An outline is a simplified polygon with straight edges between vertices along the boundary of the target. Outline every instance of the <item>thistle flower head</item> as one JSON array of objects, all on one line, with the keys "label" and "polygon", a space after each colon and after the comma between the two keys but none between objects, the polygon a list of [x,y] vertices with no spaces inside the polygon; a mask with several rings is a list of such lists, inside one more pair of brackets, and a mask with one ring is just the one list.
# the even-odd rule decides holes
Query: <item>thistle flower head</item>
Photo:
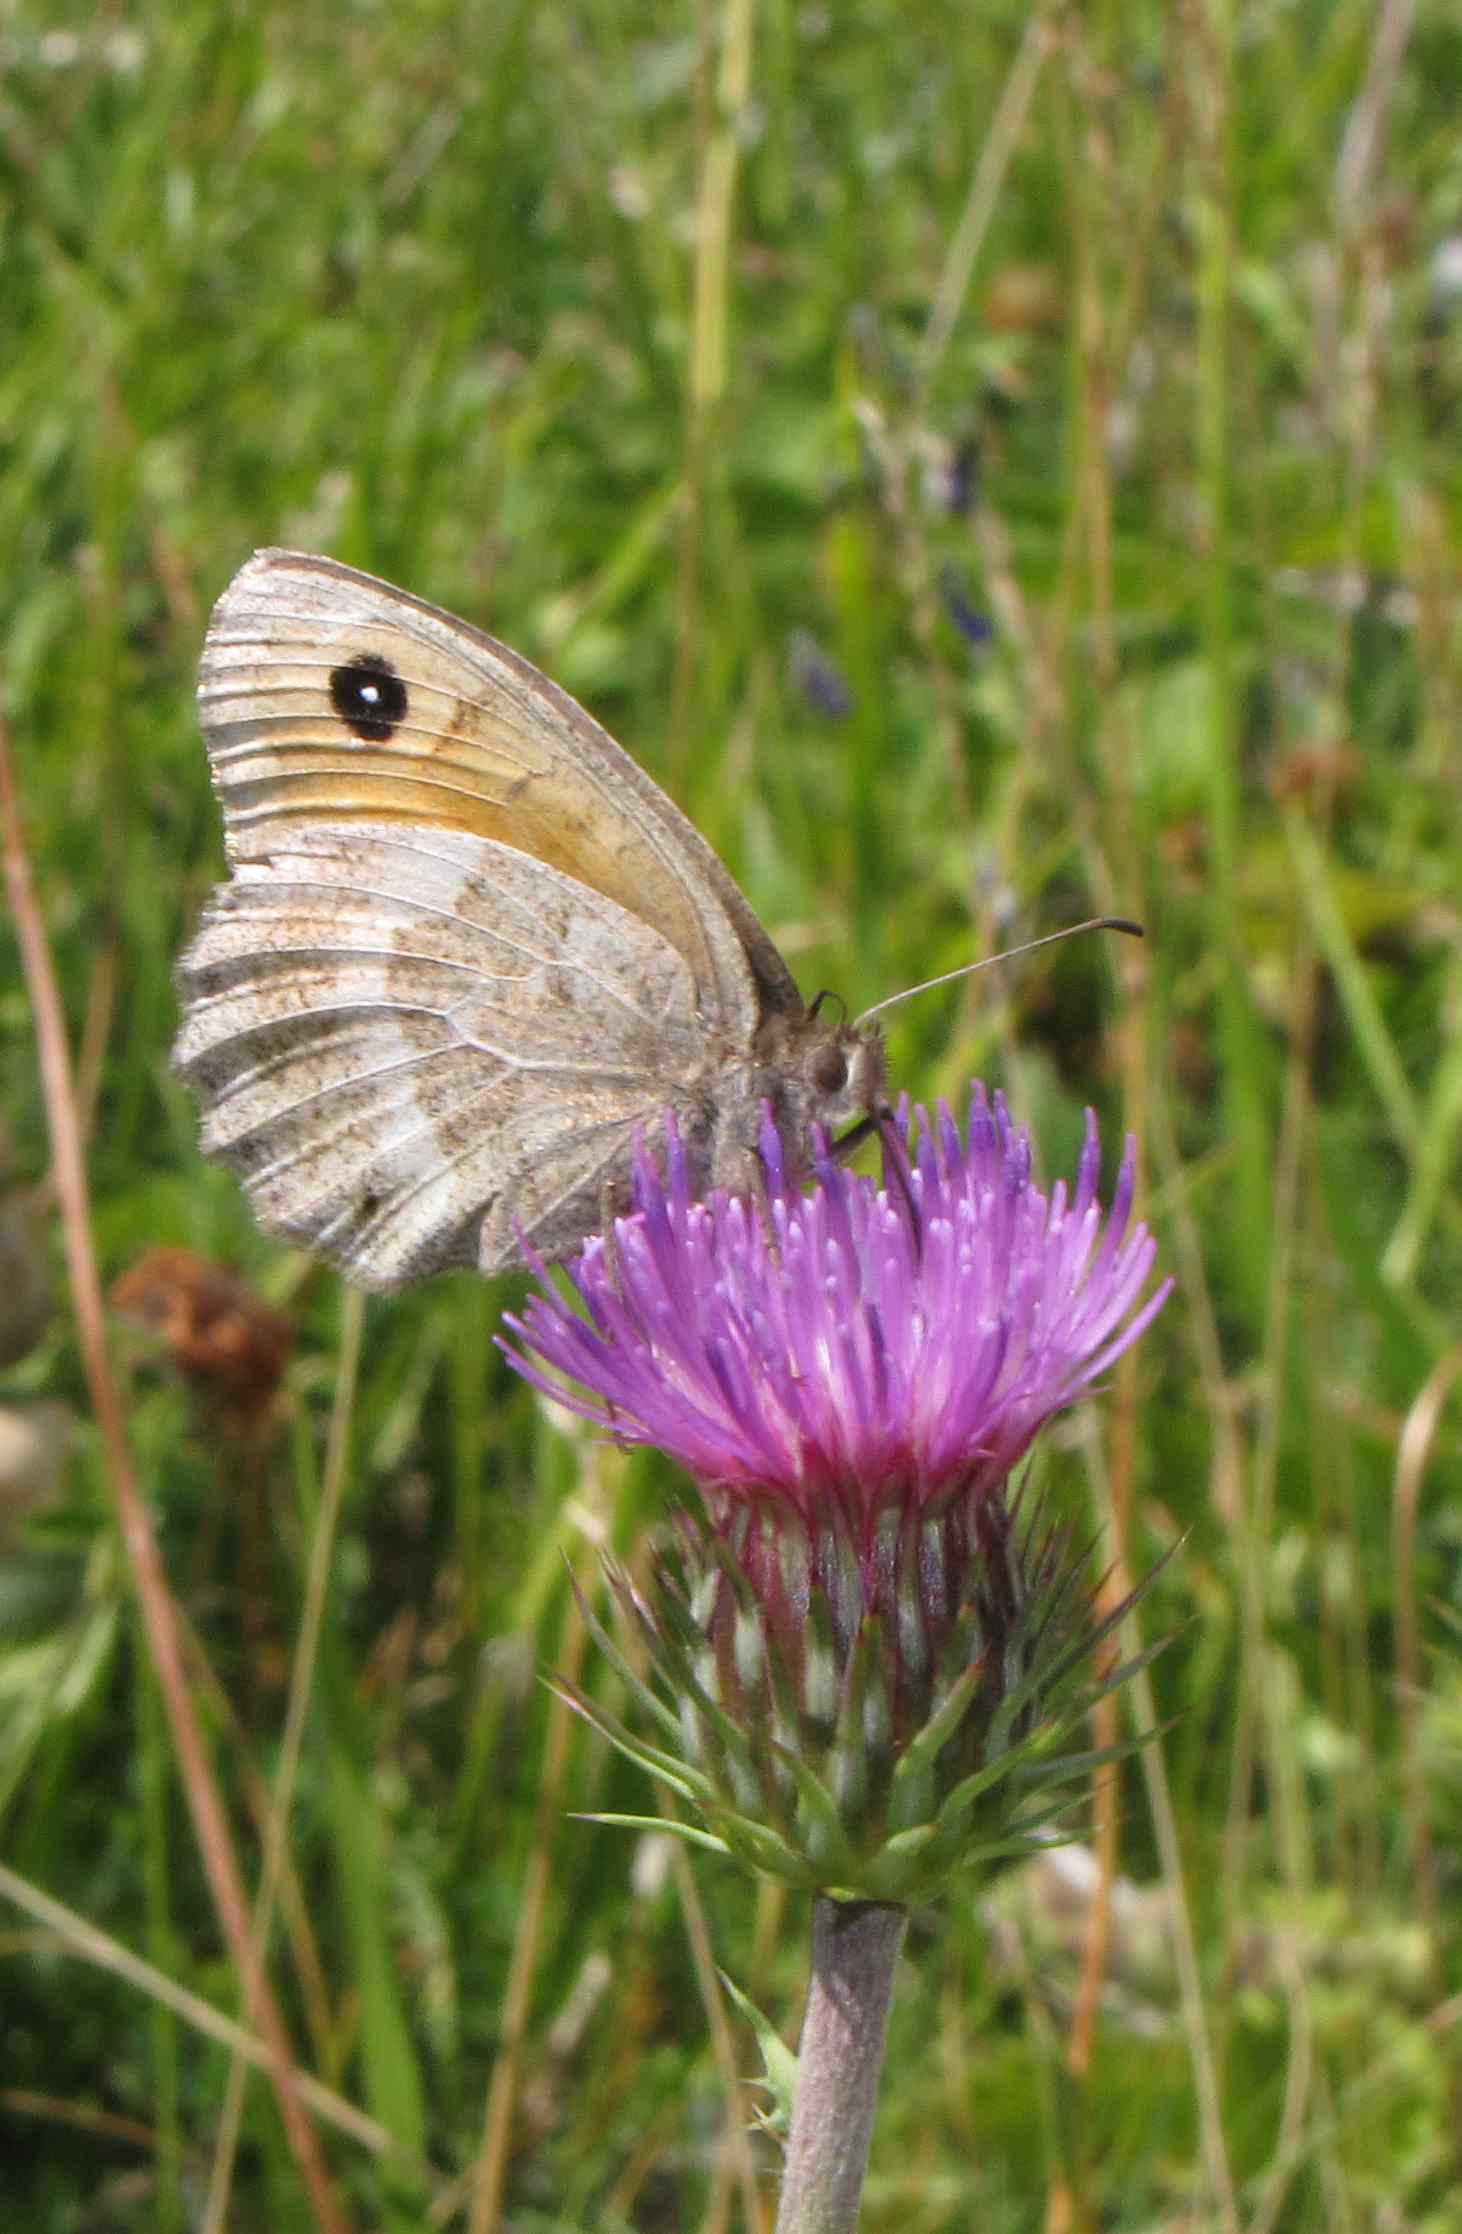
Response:
[{"label": "thistle flower head", "polygon": [[[508,1351],[526,1376],[624,1441],[657,1445],[717,1496],[779,1499],[810,1520],[832,1501],[867,1535],[890,1500],[930,1507],[951,1492],[985,1491],[1009,1475],[1044,1420],[1079,1396],[1136,1337],[1164,1300],[1166,1287],[1137,1308],[1155,1253],[1144,1226],[1128,1231],[1135,1176],[1130,1142],[1109,1217],[1097,1202],[1100,1150],[1091,1113],[1074,1192],[1058,1181],[1048,1197],[1033,1183],[1029,1137],[977,1087],[964,1137],[942,1104],[933,1126],[921,1114],[911,1155],[908,1115],[900,1113],[899,1142],[909,1161],[883,1188],[819,1155],[816,1189],[806,1197],[788,1184],[780,1136],[767,1115],[760,1148],[767,1196],[695,1199],[673,1119],[667,1124],[664,1178],[643,1141],[635,1160],[633,1213],[588,1244],[569,1275],[583,1314],[546,1289],[512,1325],[528,1355]],[[570,1390],[547,1378],[545,1365],[566,1377]]]},{"label": "thistle flower head", "polygon": [[717,1842],[796,1882],[882,1899],[915,1897],[979,1845],[1020,1843],[1005,1776],[1052,1720],[1052,1695],[1094,1636],[1088,1603],[1056,1531],[1013,1523],[1006,1485],[1044,1422],[1088,1390],[1163,1305],[1166,1285],[1146,1296],[1155,1244],[1131,1219],[1135,1160],[1129,1143],[1109,1214],[1098,1202],[1099,1146],[1090,1115],[1074,1188],[1035,1186],[1029,1138],[977,1086],[963,1134],[942,1104],[933,1122],[902,1110],[885,1145],[884,1185],[842,1169],[820,1142],[812,1191],[794,1186],[771,1115],[762,1123],[760,1196],[695,1198],[674,1120],[666,1120],[663,1169],[643,1142],[636,1151],[632,1209],[568,1268],[568,1296],[543,1279],[503,1346],[520,1373],[624,1442],[657,1445],[696,1480],[701,1504],[682,1513],[677,1553],[660,1561],[652,1603],[619,1577],[621,1595],[651,1644],[678,1747],[638,1755],[694,1799]]}]

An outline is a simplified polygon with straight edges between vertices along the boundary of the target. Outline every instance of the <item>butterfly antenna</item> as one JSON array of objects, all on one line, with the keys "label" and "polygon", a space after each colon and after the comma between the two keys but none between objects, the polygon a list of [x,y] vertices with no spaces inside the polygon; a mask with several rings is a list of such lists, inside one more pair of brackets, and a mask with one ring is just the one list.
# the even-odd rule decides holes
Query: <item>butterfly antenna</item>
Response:
[{"label": "butterfly antenna", "polygon": [[995,964],[1004,963],[1056,942],[1087,932],[1109,930],[1140,938],[1144,936],[1143,927],[1132,919],[1104,916],[1080,922],[962,966],[888,996],[865,1011],[855,1021],[859,1030],[872,1019],[894,1006],[925,992],[956,981]]}]

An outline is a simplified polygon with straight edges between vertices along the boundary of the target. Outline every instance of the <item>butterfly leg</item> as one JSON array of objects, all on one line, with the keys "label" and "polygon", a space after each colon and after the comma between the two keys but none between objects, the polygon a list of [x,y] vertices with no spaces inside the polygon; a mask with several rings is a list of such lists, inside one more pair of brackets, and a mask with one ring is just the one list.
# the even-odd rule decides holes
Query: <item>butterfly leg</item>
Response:
[{"label": "butterfly leg", "polygon": [[897,1127],[895,1111],[886,1098],[880,1097],[871,1110],[832,1144],[835,1158],[842,1163],[876,1133],[883,1149],[885,1183],[899,1194],[907,1212],[914,1237],[916,1255],[922,1255],[922,1223],[910,1179],[907,1151]]},{"label": "butterfly leg", "polygon": [[599,1230],[602,1241],[605,1268],[611,1289],[616,1298],[623,1299],[619,1271],[619,1256],[615,1222],[624,1210],[622,1183],[606,1178],[600,1189]]},{"label": "butterfly leg", "polygon": [[882,1136],[882,1111],[875,1111],[864,1116],[832,1143],[833,1152],[837,1162],[844,1162],[875,1134]]}]

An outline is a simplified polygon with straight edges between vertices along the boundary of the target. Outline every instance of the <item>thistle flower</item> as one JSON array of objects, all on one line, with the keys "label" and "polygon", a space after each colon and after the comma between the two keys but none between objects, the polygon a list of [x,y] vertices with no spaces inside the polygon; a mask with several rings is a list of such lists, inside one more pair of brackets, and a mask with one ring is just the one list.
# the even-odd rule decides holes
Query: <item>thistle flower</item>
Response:
[{"label": "thistle flower", "polygon": [[575,1701],[622,1746],[696,1807],[704,1841],[795,1884],[845,1897],[897,1903],[925,1897],[976,1856],[1019,1851],[1050,1836],[1049,1786],[1072,1772],[1051,1750],[1092,1702],[1082,1684],[1091,1648],[1104,1632],[1062,1531],[1020,1511],[1009,1480],[1045,1421],[1084,1394],[1161,1309],[1167,1285],[1146,1296],[1155,1244],[1131,1219],[1135,1159],[1129,1142],[1109,1215],[1098,1204],[1099,1144],[1090,1114],[1074,1191],[1034,1185],[1028,1136],[977,1086],[963,1135],[946,1108],[886,1128],[884,1185],[841,1168],[819,1142],[811,1193],[795,1186],[771,1115],[762,1124],[762,1196],[695,1199],[674,1121],[666,1121],[663,1171],[644,1142],[636,1153],[631,1210],[568,1268],[568,1295],[542,1278],[503,1348],[524,1377],[623,1442],[657,1445],[698,1485],[646,1598],[616,1569],[615,1589],[649,1645],[658,1691],[617,1662],[660,1737],[642,1742],[584,1695]]}]

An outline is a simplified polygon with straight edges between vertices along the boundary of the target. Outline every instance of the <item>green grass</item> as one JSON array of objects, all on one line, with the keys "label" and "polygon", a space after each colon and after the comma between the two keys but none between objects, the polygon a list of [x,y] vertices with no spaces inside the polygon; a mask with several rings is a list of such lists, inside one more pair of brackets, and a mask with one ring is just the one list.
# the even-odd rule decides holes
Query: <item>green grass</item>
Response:
[{"label": "green grass", "polygon": [[[1053,1440],[1042,1465],[1073,1512],[1122,1512],[1134,1570],[1189,1531],[1142,1613],[1148,1635],[1187,1623],[1155,1672],[1164,1782],[1125,1772],[1118,1918],[1088,2078],[1065,2070],[1081,1934],[1039,1880],[1007,1878],[917,1920],[899,1982],[866,2229],[1461,2228],[1462,1718],[1458,1408],[1452,1382],[1408,1478],[1402,1430],[1430,1375],[1454,1370],[1460,1293],[1462,300],[1437,257],[1462,236],[1462,49],[1444,6],[1421,0],[1391,74],[1393,5],[1093,6],[1038,54],[1019,6],[769,4],[755,12],[744,96],[718,58],[740,8],[179,5],[128,17],[21,3],[0,18],[0,654],[25,821],[92,1118],[89,1173],[104,1278],[166,1241],[230,1261],[293,1321],[284,1424],[264,1456],[232,1453],[133,1326],[113,1322],[133,1453],[175,1593],[217,1683],[195,1687],[251,1888],[322,1515],[343,1299],[253,1232],[236,1183],[197,1157],[192,1109],[168,1075],[173,963],[219,860],[190,687],[208,604],[255,544],[325,547],[491,627],[591,704],[700,821],[812,989],[831,984],[853,1005],[1099,907],[1143,916],[1147,948],[1087,941],[895,1012],[893,1072],[921,1098],[1001,1081],[1053,1170],[1070,1164],[1084,1104],[1142,1134],[1147,1207],[1181,1286],[1125,1385]],[[529,1887],[543,1908],[515,1979],[518,2068],[501,2220],[517,2234],[744,2225],[729,2135],[750,2116],[710,2052],[687,1900],[694,1877],[716,1961],[795,2037],[807,1922],[712,1862],[680,1877],[646,1843],[569,1818],[649,1796],[587,1733],[562,1733],[534,1671],[578,1650],[560,1549],[588,1576],[595,1528],[628,1550],[658,1507],[655,1469],[561,1438],[491,1349],[500,1293],[459,1277],[367,1310],[299,1753],[272,1970],[303,2064],[382,2123],[398,2154],[320,2129],[356,2226],[461,2225]],[[74,1949],[85,1921],[230,2016],[240,2005],[194,1846],[48,1225],[58,1291],[34,1343],[0,1370],[0,1406],[65,1405],[75,1437],[57,1499],[16,1527],[0,1568],[0,1854],[71,1919],[0,1918],[0,2127],[8,2224],[43,2234],[201,2225],[229,2060],[189,2019]],[[16,945],[0,926],[0,1183],[27,1197],[48,1173],[48,1131]],[[225,2218],[236,2234],[314,2225],[268,2086],[250,2080]],[[845,678],[853,708],[831,719],[799,687],[788,645],[802,629]],[[971,440],[980,458],[974,508],[949,509],[943,468]],[[1187,2004],[1161,1917],[1181,1901],[1197,1957]],[[972,647],[943,595],[948,570],[994,634]],[[734,152],[724,239],[694,215]],[[1208,2040],[1218,2116],[1205,2134],[1190,2046]],[[1395,1554],[1396,1497],[1416,1509],[1414,1561]],[[731,2069],[755,2069],[753,2035],[732,2010]],[[1396,1652],[1417,1626],[1419,1697]],[[1415,1857],[1429,1824],[1435,1909]],[[1408,1702],[1420,1774],[1402,1775]]]}]

